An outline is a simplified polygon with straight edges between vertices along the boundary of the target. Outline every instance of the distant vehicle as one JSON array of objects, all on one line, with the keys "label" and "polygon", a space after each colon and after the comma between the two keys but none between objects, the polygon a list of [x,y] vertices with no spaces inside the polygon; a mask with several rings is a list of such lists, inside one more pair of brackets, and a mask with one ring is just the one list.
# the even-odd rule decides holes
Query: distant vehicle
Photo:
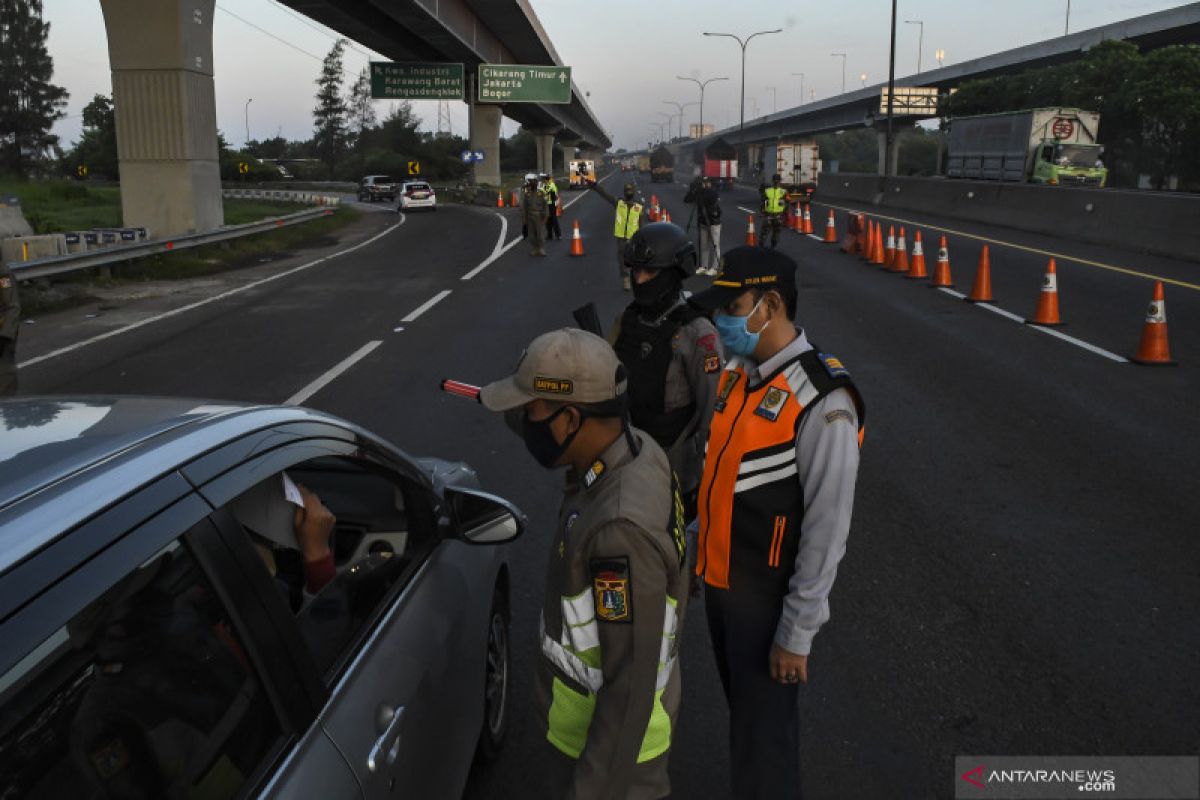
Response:
[{"label": "distant vehicle", "polygon": [[394,201],[397,195],[398,187],[396,182],[388,175],[369,175],[360,180],[357,192],[357,197],[360,202],[374,202],[378,200]]},{"label": "distant vehicle", "polygon": [[639,155],[636,160],[636,169],[641,174],[649,174],[651,171],[651,163],[649,155]]},{"label": "distant vehicle", "polygon": [[572,160],[569,165],[569,189],[583,189],[595,185],[596,179],[595,163],[591,160]]},{"label": "distant vehicle", "polygon": [[649,155],[651,178],[652,182],[674,182],[674,175],[675,157],[667,147],[661,145]]},{"label": "distant vehicle", "polygon": [[402,184],[400,191],[399,206],[399,211],[406,211],[417,208],[426,208],[433,212],[437,210],[435,190],[426,181],[409,181]]},{"label": "distant vehicle", "polygon": [[[495,755],[508,726],[509,626],[508,548],[525,524],[517,508],[479,490],[475,473],[465,464],[415,459],[350,422],[303,408],[230,405],[162,398],[37,398],[0,400],[0,507],[0,781],[5,797],[252,797],[386,798],[401,786],[408,797],[459,797],[474,757]],[[272,534],[292,537],[295,511],[284,477],[308,489],[335,515],[332,569],[315,589],[299,552]]]},{"label": "distant vehicle", "polygon": [[620,163],[622,172],[627,172],[635,170],[636,166],[635,158],[623,158]]},{"label": "distant vehicle", "polygon": [[738,177],[738,154],[736,149],[723,138],[718,138],[701,150],[697,149],[694,156],[701,166],[701,175],[710,178],[719,189],[727,188],[735,183]]},{"label": "distant vehicle", "polygon": [[822,165],[819,156],[819,147],[814,141],[798,143],[781,143],[776,146],[775,168],[774,172],[781,175],[790,192],[808,197],[812,195],[817,186]]},{"label": "distant vehicle", "polygon": [[1007,181],[1025,181],[1044,184],[1104,187],[1108,172],[1102,162],[1103,147],[1097,140],[1100,117],[1098,113],[1072,108],[1038,108],[1023,111],[955,118],[950,121],[947,167],[947,177]]}]

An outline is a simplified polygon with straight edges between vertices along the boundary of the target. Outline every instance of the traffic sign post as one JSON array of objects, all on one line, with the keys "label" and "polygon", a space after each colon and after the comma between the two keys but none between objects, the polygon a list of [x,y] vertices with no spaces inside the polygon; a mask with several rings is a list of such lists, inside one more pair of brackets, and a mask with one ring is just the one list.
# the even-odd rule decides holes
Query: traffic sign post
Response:
[{"label": "traffic sign post", "polygon": [[485,159],[485,152],[481,150],[463,150],[460,154],[460,158],[464,164],[472,164],[484,161]]},{"label": "traffic sign post", "polygon": [[88,173],[88,167],[83,164],[79,164],[76,171],[78,177],[82,178],[86,178]]},{"label": "traffic sign post", "polygon": [[240,174],[244,175],[248,174],[249,170],[249,164],[243,161],[238,163],[238,170]]},{"label": "traffic sign post", "polygon": [[421,167],[419,161],[411,160],[407,162],[407,171],[409,176],[419,176],[421,172]]},{"label": "traffic sign post", "polygon": [[571,102],[572,91],[571,78],[571,67],[493,64],[481,64],[478,68],[478,101],[486,103],[516,103],[567,104]]},{"label": "traffic sign post", "polygon": [[462,100],[464,96],[464,67],[462,63],[382,62],[371,61],[370,66],[371,92],[372,99],[422,100],[426,99],[447,100]]}]

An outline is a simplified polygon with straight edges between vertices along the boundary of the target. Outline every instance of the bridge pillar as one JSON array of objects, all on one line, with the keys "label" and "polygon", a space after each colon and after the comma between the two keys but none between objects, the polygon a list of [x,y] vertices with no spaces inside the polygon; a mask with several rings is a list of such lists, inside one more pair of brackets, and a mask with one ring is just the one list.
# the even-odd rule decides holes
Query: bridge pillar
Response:
[{"label": "bridge pillar", "polygon": [[537,172],[542,173],[553,174],[554,162],[555,137],[558,131],[556,128],[546,130],[532,130],[535,140],[537,152]]},{"label": "bridge pillar", "polygon": [[117,138],[123,219],[125,226],[145,226],[151,235],[159,237],[212,230],[223,225],[223,214],[213,79],[212,32],[215,0],[101,0],[108,42]]},{"label": "bridge pillar", "polygon": [[475,164],[476,183],[499,187],[501,182],[500,147],[500,132],[502,116],[502,106],[476,103],[471,107],[471,149],[484,152],[484,160]]}]

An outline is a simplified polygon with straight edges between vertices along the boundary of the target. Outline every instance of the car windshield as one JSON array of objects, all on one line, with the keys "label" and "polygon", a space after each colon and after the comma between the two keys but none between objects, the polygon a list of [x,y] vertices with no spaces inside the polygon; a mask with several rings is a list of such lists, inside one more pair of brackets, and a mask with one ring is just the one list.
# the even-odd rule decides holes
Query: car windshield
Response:
[{"label": "car windshield", "polygon": [[390,176],[383,175],[379,176],[374,176],[373,181],[376,184],[389,184],[393,182],[393,180]]},{"label": "car windshield", "polygon": [[1094,167],[1102,148],[1092,145],[1065,144],[1056,146],[1055,155],[1055,160],[1059,165],[1086,168]]}]

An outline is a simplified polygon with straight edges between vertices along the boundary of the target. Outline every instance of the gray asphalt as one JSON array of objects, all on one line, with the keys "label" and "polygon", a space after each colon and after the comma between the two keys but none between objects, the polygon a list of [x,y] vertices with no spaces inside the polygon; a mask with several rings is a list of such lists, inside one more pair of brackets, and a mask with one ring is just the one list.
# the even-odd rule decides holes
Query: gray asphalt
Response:
[{"label": "gray asphalt", "polygon": [[[801,261],[800,320],[814,340],[846,362],[867,398],[867,430],[852,534],[831,602],[833,618],[816,639],[802,701],[804,787],[810,799],[951,797],[955,754],[1192,754],[1200,752],[1200,551],[1197,541],[1200,359],[1200,292],[1168,285],[1168,317],[1178,368],[1150,369],[1119,363],[877,269],[808,238],[788,233],[780,246]],[[487,487],[518,502],[530,515],[530,532],[513,547],[515,677],[511,736],[501,761],[471,777],[467,798],[524,798],[539,736],[526,712],[547,543],[556,513],[556,477],[537,469],[519,441],[480,407],[437,391],[443,376],[481,384],[510,370],[528,339],[571,321],[570,309],[595,300],[607,324],[629,298],[618,289],[610,236],[611,207],[585,195],[563,216],[564,233],[579,219],[587,255],[570,259],[567,239],[550,245],[551,257],[534,260],[520,243],[467,282],[460,278],[494,252],[502,226],[494,209],[453,207],[407,216],[399,227],[358,251],[26,367],[21,374],[23,392],[155,393],[281,403],[372,340],[383,343],[306,402],[369,427],[414,453],[464,459],[476,466]],[[674,797],[727,798],[726,712],[712,662],[700,602],[686,621],[683,662],[685,700],[671,763]],[[1065,332],[1123,356],[1135,347],[1149,294],[1149,279],[1059,260]],[[190,295],[139,301],[84,321],[82,310],[42,319],[22,332],[23,360],[196,300]],[[1195,284],[1196,266],[1042,237],[926,219],[922,221]],[[1045,256],[992,244],[993,280],[1000,306],[1020,315],[1032,314]],[[960,291],[968,289],[979,242],[951,235],[951,257]],[[741,242],[750,192],[725,195],[725,247]],[[647,184],[680,222],[688,218],[681,185]],[[332,245],[231,279],[242,283],[344,248]],[[361,239],[399,221],[392,215],[372,214],[347,235]],[[446,289],[452,292],[411,323],[400,320]],[[511,215],[507,241],[521,227]]]}]

